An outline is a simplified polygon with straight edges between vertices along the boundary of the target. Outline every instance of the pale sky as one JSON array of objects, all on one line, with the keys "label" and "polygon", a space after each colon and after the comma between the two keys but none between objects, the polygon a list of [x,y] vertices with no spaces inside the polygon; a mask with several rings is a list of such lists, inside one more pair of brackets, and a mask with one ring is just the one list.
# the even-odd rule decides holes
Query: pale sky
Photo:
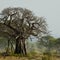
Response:
[{"label": "pale sky", "polygon": [[11,7],[20,7],[30,9],[32,11],[33,11],[34,14],[41,17],[41,16],[45,17],[47,22],[49,31],[52,31],[50,32],[51,34],[52,35],[56,37],[60,37],[60,0],[0,0],[0,13],[2,9],[3,11],[4,8]]}]

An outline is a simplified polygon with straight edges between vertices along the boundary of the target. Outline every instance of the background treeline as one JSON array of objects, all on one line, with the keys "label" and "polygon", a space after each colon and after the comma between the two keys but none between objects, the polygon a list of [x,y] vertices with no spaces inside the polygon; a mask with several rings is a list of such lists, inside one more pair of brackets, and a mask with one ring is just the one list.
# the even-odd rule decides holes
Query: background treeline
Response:
[{"label": "background treeline", "polygon": [[[39,53],[40,52],[40,53],[47,53],[50,52],[50,53],[56,53],[56,54],[60,54],[60,38],[56,38],[52,36],[45,36],[39,39],[39,40],[37,40],[35,38],[31,40],[29,39],[29,40],[26,40],[26,47],[28,52],[34,52],[34,51]],[[15,41],[11,39],[8,45],[8,40],[9,40],[8,38],[5,37],[0,37],[0,52],[5,52],[8,49],[11,51],[14,50],[14,47],[15,47]],[[9,46],[8,46],[9,45]]]}]

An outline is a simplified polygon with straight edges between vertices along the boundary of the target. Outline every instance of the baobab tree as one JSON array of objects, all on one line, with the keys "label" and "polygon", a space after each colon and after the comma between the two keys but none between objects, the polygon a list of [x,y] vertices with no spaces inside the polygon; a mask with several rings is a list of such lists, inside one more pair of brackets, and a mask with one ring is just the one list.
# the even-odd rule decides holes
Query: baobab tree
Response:
[{"label": "baobab tree", "polygon": [[41,37],[42,36],[47,33],[47,25],[45,20],[46,19],[42,17],[38,17],[33,14],[32,11],[28,10],[29,9],[19,8],[8,8],[4,9],[1,13],[0,20],[0,32],[2,32],[6,34],[10,37],[15,39],[16,41],[15,49],[15,53],[20,54],[20,53],[25,54],[27,54],[26,49],[26,45],[25,47],[26,43],[25,45],[26,38],[27,39],[31,36],[33,36],[37,38]]}]

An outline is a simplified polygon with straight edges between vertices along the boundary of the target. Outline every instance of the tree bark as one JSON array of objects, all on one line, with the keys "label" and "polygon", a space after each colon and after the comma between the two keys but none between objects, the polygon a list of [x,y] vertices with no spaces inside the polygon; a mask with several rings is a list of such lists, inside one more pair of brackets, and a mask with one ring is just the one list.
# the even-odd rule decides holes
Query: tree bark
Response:
[{"label": "tree bark", "polygon": [[15,54],[21,54],[26,55],[27,54],[26,49],[25,41],[22,39],[16,39],[16,43]]},{"label": "tree bark", "polygon": [[23,40],[22,44],[23,42],[23,47],[24,55],[27,55],[26,47],[25,40]]},{"label": "tree bark", "polygon": [[20,39],[16,40],[16,44],[15,51],[16,54],[21,54],[22,50],[21,52],[21,41],[18,40]]}]

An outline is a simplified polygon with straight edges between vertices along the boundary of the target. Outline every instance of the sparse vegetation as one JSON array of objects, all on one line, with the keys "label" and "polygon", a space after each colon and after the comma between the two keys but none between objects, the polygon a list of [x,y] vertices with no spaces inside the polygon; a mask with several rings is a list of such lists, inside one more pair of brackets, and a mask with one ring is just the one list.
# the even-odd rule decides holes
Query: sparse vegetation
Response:
[{"label": "sparse vegetation", "polygon": [[28,10],[29,9],[17,8],[8,8],[4,9],[1,13],[0,22],[0,60],[60,60],[60,38],[56,38],[52,36],[51,37],[48,33],[47,24],[44,17],[38,17],[33,14],[32,11]]}]

